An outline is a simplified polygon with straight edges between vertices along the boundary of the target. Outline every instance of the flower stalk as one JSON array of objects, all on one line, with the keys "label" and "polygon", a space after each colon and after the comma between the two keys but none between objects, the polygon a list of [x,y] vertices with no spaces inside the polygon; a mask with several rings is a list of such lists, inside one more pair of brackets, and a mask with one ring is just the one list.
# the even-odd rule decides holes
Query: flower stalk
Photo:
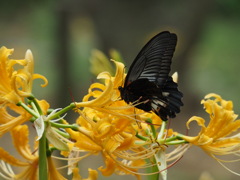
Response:
[{"label": "flower stalk", "polygon": [[24,103],[22,102],[18,102],[17,105],[22,107],[23,108],[29,113],[36,118],[40,117],[39,116],[39,115],[38,111],[35,111],[28,106]]},{"label": "flower stalk", "polygon": [[47,165],[48,167],[47,162],[47,149],[45,148],[47,148],[46,144],[47,146],[46,132],[44,132],[40,140],[39,141],[39,180],[44,180],[48,179],[48,170]]},{"label": "flower stalk", "polygon": [[49,120],[58,118],[63,114],[64,114],[69,111],[75,108],[76,108],[76,107],[75,103],[71,103],[71,104],[67,106],[59,111],[55,113],[49,117],[48,118]]},{"label": "flower stalk", "polygon": [[157,141],[159,141],[163,138],[166,127],[167,121],[162,121],[161,128],[159,133],[157,137]]}]

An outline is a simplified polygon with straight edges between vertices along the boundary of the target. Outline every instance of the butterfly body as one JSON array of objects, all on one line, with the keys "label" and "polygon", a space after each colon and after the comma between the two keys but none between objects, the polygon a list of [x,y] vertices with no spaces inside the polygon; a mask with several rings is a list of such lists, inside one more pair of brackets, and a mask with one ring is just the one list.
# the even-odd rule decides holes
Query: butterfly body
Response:
[{"label": "butterfly body", "polygon": [[123,87],[120,86],[119,89],[122,99],[127,103],[132,103],[134,106],[147,112],[152,111],[158,115],[161,119],[165,121],[169,118],[173,118],[177,115],[175,114],[180,112],[180,108],[183,104],[181,100],[183,95],[178,89],[178,85],[173,81],[171,76],[169,76],[171,61],[175,48],[177,39],[176,35],[165,31],[154,36],[143,48],[137,56],[130,67]]}]

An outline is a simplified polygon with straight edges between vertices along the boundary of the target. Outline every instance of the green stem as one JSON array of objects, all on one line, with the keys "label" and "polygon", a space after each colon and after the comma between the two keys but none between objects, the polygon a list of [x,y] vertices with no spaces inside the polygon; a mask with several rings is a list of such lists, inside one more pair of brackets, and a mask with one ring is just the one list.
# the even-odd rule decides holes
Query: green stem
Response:
[{"label": "green stem", "polygon": [[61,114],[63,114],[72,109],[76,107],[75,103],[72,103],[66,107],[55,113],[49,117],[48,118],[49,120],[59,118]]},{"label": "green stem", "polygon": [[62,131],[58,129],[55,129],[56,132],[62,136],[69,139],[70,137],[70,135],[69,134]]},{"label": "green stem", "polygon": [[152,119],[148,118],[150,119],[147,119],[146,121],[150,126],[152,135],[155,140],[156,137],[156,130],[153,124],[152,123]]},{"label": "green stem", "polygon": [[160,144],[173,145],[188,143],[186,140],[184,140],[178,136],[174,136],[169,138],[163,139],[158,140],[159,145]]},{"label": "green stem", "polygon": [[40,115],[36,112],[32,110],[32,109],[22,102],[18,102],[20,103],[17,103],[17,105],[22,107],[28,112],[36,118],[40,117],[38,116]]},{"label": "green stem", "polygon": [[[41,108],[39,104],[40,103],[38,103],[36,98],[31,98],[31,99],[33,103],[32,106],[34,103],[37,113],[38,111],[40,115],[43,115],[42,109]],[[34,107],[34,106],[33,105],[33,107]]]},{"label": "green stem", "polygon": [[175,145],[189,143],[187,141],[183,140],[176,140],[178,141],[172,141],[164,143],[167,145]]},{"label": "green stem", "polygon": [[46,137],[46,133],[45,130],[39,142],[39,180],[44,180],[48,179],[48,175],[47,162],[46,145],[47,141]]},{"label": "green stem", "polygon": [[[151,164],[155,164],[154,166],[150,167],[147,168],[147,172],[150,174],[151,174],[150,176],[149,174],[146,178],[149,180],[159,180],[159,173],[158,174],[157,172],[159,172],[158,166],[157,167],[156,159],[154,158],[149,159],[145,160],[147,161],[147,163]],[[152,174],[150,173],[154,173],[152,172],[156,172],[156,173]]]},{"label": "green stem", "polygon": [[[166,144],[164,143],[172,141],[179,139],[177,136],[174,136],[169,138],[163,139],[161,139],[157,142],[161,144]],[[181,140],[182,140],[182,139],[181,138]]]},{"label": "green stem", "polygon": [[157,141],[160,141],[163,137],[164,132],[166,127],[167,122],[166,121],[162,121],[162,123],[160,131],[157,138]]},{"label": "green stem", "polygon": [[168,142],[173,141],[179,138],[176,136],[172,136],[174,137],[167,138],[163,141]]},{"label": "green stem", "polygon": [[140,139],[144,141],[149,141],[150,139],[148,137],[142,136],[137,133],[136,134],[135,136]]},{"label": "green stem", "polygon": [[179,139],[182,140],[183,140],[183,136],[185,136],[179,133],[175,136]]},{"label": "green stem", "polygon": [[52,127],[61,128],[70,128],[76,131],[78,131],[78,127],[79,128],[77,125],[73,124],[61,124],[53,122],[50,122]]},{"label": "green stem", "polygon": [[[48,167],[47,160],[47,144],[46,131],[44,131],[42,136],[40,140],[39,141],[39,176],[39,180],[44,180],[48,179],[48,170],[47,165]],[[35,111],[35,115],[33,115],[37,118],[41,115],[43,115],[42,109],[37,101],[37,99],[32,96],[33,97],[29,97],[30,102],[34,111]]]},{"label": "green stem", "polygon": [[146,144],[146,141],[141,140],[138,140],[134,141],[134,144],[138,145],[142,145]]}]

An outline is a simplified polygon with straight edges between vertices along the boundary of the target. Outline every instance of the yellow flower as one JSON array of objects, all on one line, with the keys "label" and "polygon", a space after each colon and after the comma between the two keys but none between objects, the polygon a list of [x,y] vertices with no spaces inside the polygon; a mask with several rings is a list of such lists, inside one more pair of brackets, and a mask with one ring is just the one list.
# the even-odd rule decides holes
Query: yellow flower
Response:
[{"label": "yellow flower", "polygon": [[[115,77],[112,77],[110,73],[108,72],[103,72],[98,75],[97,79],[104,79],[105,81],[105,85],[99,83],[95,83],[91,85],[89,89],[89,93],[83,98],[83,102],[76,103],[77,107],[87,107],[100,108],[104,106],[106,107],[110,107],[111,106],[107,106],[113,102],[115,102],[118,98],[119,100],[120,94],[118,88],[120,86],[123,84],[124,72],[124,66],[123,64],[119,62],[113,61],[115,64],[117,68]],[[89,99],[94,98],[93,101]],[[129,108],[131,108],[130,105]]]},{"label": "yellow flower", "polygon": [[[147,163],[147,160],[153,158],[158,151],[162,151],[163,147],[165,150],[165,145],[156,142],[157,136],[150,127],[151,123],[147,123],[146,120],[152,119],[152,125],[159,125],[154,128],[159,128],[162,123],[161,119],[154,113],[147,113],[143,111],[125,103],[122,99],[121,101],[118,87],[123,85],[123,81],[125,76],[124,70],[124,66],[122,63],[114,61],[116,68],[116,73],[113,78],[108,72],[103,72],[98,75],[98,79],[104,79],[106,84],[95,83],[90,86],[88,93],[84,98],[82,102],[76,103],[80,115],[76,122],[79,126],[78,132],[67,128],[67,131],[75,142],[72,151],[86,152],[87,153],[77,158],[80,160],[90,155],[96,155],[101,153],[105,161],[105,165],[98,168],[104,176],[109,176],[114,173],[121,174],[131,174],[139,178],[141,174],[138,170],[157,165],[153,163]],[[176,153],[181,151],[184,152],[186,148],[179,148],[173,153],[167,154],[163,161],[173,161],[179,158]],[[172,135],[172,130],[165,134],[167,137]],[[161,159],[156,163],[160,164]]]},{"label": "yellow flower", "polygon": [[15,174],[12,170],[9,170],[10,166],[8,168],[4,168],[4,166],[0,167],[4,173],[6,178],[7,177],[13,179],[18,179],[22,180],[26,179],[33,180],[37,179],[38,169],[38,157],[35,152],[31,150],[29,146],[28,137],[29,133],[28,128],[26,125],[19,125],[12,130],[11,133],[13,140],[14,145],[19,154],[26,160],[24,161],[20,160],[11,155],[6,151],[2,148],[0,148],[0,159],[6,163],[7,163],[13,166],[17,166],[23,168],[25,168],[19,174]]},{"label": "yellow flower", "polygon": [[[25,160],[25,161],[17,159],[2,148],[0,148],[0,159],[2,160],[2,164],[0,166],[1,171],[0,176],[8,177],[9,179],[30,180],[37,180],[38,178],[38,172],[39,158],[38,156],[37,145],[33,151],[30,149],[29,140],[29,133],[28,126],[26,125],[20,125],[16,127],[11,131],[12,139],[13,137],[14,146],[17,151]],[[51,180],[67,180],[59,173],[54,164],[51,156],[49,156],[47,160],[48,162],[48,179]],[[8,164],[14,166],[16,166],[22,168],[21,173],[17,174],[16,175],[9,165],[7,169],[6,167],[8,166],[3,166],[3,161]]]},{"label": "yellow flower", "polygon": [[51,180],[68,180],[62,176],[56,168],[54,163],[50,155],[47,159],[48,161],[48,179]]},{"label": "yellow flower", "polygon": [[235,155],[240,152],[240,133],[235,133],[240,127],[240,119],[237,119],[238,115],[234,114],[232,101],[227,101],[223,99],[217,94],[208,94],[205,98],[201,103],[203,104],[206,111],[209,114],[210,118],[208,125],[205,125],[205,120],[200,117],[194,116],[187,121],[187,126],[189,129],[189,124],[195,120],[201,128],[201,130],[198,135],[194,137],[188,136],[180,136],[185,140],[194,145],[198,146],[204,150],[208,154],[219,162],[221,161],[228,162],[232,161],[221,160],[215,156],[226,155],[232,154]]},{"label": "yellow flower", "polygon": [[73,176],[72,180],[93,180],[97,180],[98,174],[96,170],[92,170],[91,168],[88,169],[89,173],[89,177],[88,178],[84,178],[84,179],[79,175],[79,168],[76,168],[76,166],[73,170]]},{"label": "yellow flower", "polygon": [[37,74],[33,74],[34,67],[34,63],[32,54],[30,50],[26,51],[25,59],[16,60],[14,59],[10,59],[9,56],[13,54],[13,49],[8,49],[5,47],[1,47],[0,50],[0,107],[10,103],[15,104],[16,104],[21,101],[23,101],[23,98],[31,96],[32,86],[32,81],[35,79],[39,78],[44,80],[45,84],[41,86],[46,86],[47,84],[47,80],[44,76]]},{"label": "yellow flower", "polygon": [[[105,160],[106,168],[101,167],[100,170],[104,176],[108,176],[115,172],[119,171],[126,174],[135,174],[130,172],[135,172],[137,171],[136,167],[145,164],[144,160],[139,159],[141,155],[143,157],[153,156],[153,153],[149,152],[145,149],[140,146],[134,144],[134,142],[137,138],[135,136],[135,130],[130,126],[130,122],[128,119],[118,118],[115,117],[106,113],[96,112],[91,113],[95,113],[96,123],[91,125],[82,118],[82,116],[77,120],[77,124],[82,125],[79,129],[79,132],[68,129],[67,132],[71,135],[71,139],[75,140],[74,146],[82,151],[88,152],[90,156],[90,154],[96,154],[102,153]],[[124,164],[128,162],[128,165]],[[133,152],[126,152],[131,151]]]},{"label": "yellow flower", "polygon": [[[11,131],[13,128],[24,123],[24,122],[29,121],[29,119],[33,116],[30,114],[25,110],[21,107],[17,106],[14,104],[9,104],[5,106],[0,108],[0,137],[7,132]],[[38,102],[44,114],[46,114],[49,107],[49,104],[44,100],[38,101]],[[9,109],[11,109],[11,112],[9,112]],[[15,113],[12,113],[13,112]]]}]

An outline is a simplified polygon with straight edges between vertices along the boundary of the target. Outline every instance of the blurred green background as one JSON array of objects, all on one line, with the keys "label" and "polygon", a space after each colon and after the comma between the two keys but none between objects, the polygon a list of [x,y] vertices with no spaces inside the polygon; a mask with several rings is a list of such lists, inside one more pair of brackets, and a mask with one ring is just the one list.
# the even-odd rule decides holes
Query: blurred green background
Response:
[{"label": "blurred green background", "polygon": [[[40,99],[45,99],[50,102],[53,108],[64,107],[73,101],[71,95],[75,101],[80,101],[91,83],[97,80],[90,72],[90,65],[89,60],[92,49],[96,48],[106,53],[112,48],[117,49],[122,55],[128,67],[145,43],[153,36],[161,31],[168,30],[178,35],[178,45],[173,59],[172,72],[179,71],[179,87],[184,94],[184,106],[180,114],[171,122],[171,126],[182,133],[186,132],[185,123],[192,115],[200,115],[206,117],[200,104],[200,100],[208,93],[217,93],[227,100],[233,100],[235,113],[240,113],[240,85],[239,81],[240,73],[239,69],[240,61],[240,0],[204,0],[200,1],[186,0],[181,1],[175,0],[164,1],[158,0],[143,1],[139,0],[128,1],[124,0],[50,0],[34,1],[26,0],[16,1],[2,1],[0,8],[0,45],[15,49],[13,58],[23,58],[27,49],[31,49],[35,59],[35,72],[45,75],[49,81],[49,85],[43,89],[39,85],[41,81],[35,81],[34,94]],[[192,147],[185,155],[182,160],[168,170],[170,180],[187,179],[199,179],[204,171],[210,172],[210,178],[218,180],[233,180],[239,178],[224,169],[214,160],[210,158],[200,150]],[[102,177],[102,179],[120,179],[124,178],[135,179],[131,176],[124,177],[113,176],[109,177]],[[234,170],[239,170],[239,166],[229,166]],[[192,126],[190,134],[195,134]],[[96,164],[92,161],[87,161],[91,164]]]}]

